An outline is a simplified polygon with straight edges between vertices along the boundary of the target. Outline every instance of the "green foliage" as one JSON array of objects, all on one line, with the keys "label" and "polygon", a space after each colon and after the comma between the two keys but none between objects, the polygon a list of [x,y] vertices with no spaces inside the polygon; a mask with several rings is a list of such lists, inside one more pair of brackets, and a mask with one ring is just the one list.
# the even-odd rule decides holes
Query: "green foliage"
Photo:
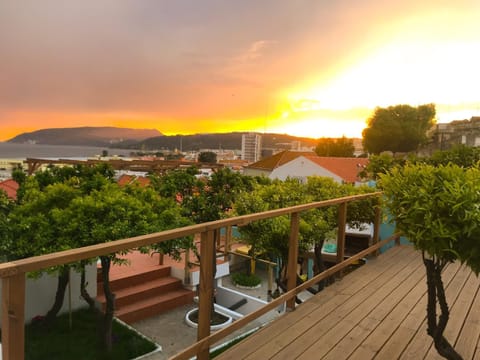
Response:
[{"label": "green foliage", "polygon": [[480,236],[480,176],[480,169],[476,167],[466,169],[454,164],[434,166],[422,164],[407,165],[403,168],[394,168],[387,175],[382,175],[380,184],[385,194],[385,203],[395,220],[397,228],[403,232],[415,245],[419,249],[433,257],[449,262],[457,259],[466,264],[476,273],[480,273],[480,248],[478,240]]},{"label": "green foliage", "polygon": [[162,197],[170,197],[172,198],[179,194],[183,197],[187,196],[191,196],[195,188],[202,185],[202,182],[196,179],[195,175],[198,174],[198,169],[192,166],[191,168],[184,170],[177,169],[169,171],[165,174],[161,175],[153,175],[149,177],[154,188]]},{"label": "green foliage", "polygon": [[448,150],[441,151],[437,151],[426,161],[429,163],[436,166],[441,165],[446,165],[449,163],[455,164],[465,168],[474,166],[480,162],[480,148],[476,147],[472,147],[461,144],[462,145],[457,145]]},{"label": "green foliage", "polygon": [[391,155],[387,153],[383,153],[378,155],[372,155],[369,157],[369,161],[366,167],[360,175],[364,178],[369,178],[374,180],[378,180],[380,174],[385,174],[391,169],[396,166],[404,166],[404,160],[396,158]]},{"label": "green foliage", "polygon": [[8,231],[4,234],[4,238],[1,244],[1,252],[10,260],[45,254],[57,251],[66,250],[75,247],[75,244],[71,243],[69,238],[64,236],[63,220],[64,212],[69,206],[72,199],[79,195],[79,191],[71,186],[59,183],[47,186],[42,192],[38,187],[38,184],[34,178],[28,178],[25,183],[24,188],[26,190],[22,204],[15,206],[8,216]]},{"label": "green foliage", "polygon": [[[342,185],[329,178],[323,177],[309,177],[307,183],[303,184],[295,179],[288,179],[284,182],[276,180],[269,185],[257,186],[250,192],[244,193],[238,198],[234,208],[236,214],[241,215],[282,208],[314,201],[320,201],[344,196],[374,191],[370,188],[359,188],[348,185]],[[290,233],[290,220],[288,216],[282,216],[274,218],[256,221],[244,226],[239,229],[243,239],[251,246],[251,255],[255,256],[261,253],[265,253],[282,258],[285,263],[287,259]],[[300,251],[306,251],[314,244],[321,243],[331,231],[337,227],[338,208],[334,206],[311,210],[301,214],[299,241]],[[348,221],[353,225],[359,224],[363,222],[371,222],[373,218],[373,205],[371,200],[348,206]]]},{"label": "green foliage", "polygon": [[323,138],[319,139],[318,143],[315,149],[315,151],[318,156],[335,157],[353,157],[355,148],[354,149],[353,139],[348,139],[344,136],[341,138],[336,139],[334,138]]},{"label": "green foliage", "polygon": [[205,163],[216,163],[217,161],[217,154],[213,152],[209,151],[205,151],[207,152],[200,152],[198,156],[198,162]]},{"label": "green foliage", "polygon": [[183,196],[182,207],[185,215],[190,217],[194,223],[200,223],[210,221],[218,220],[227,216],[238,196],[243,193],[248,191],[253,188],[254,181],[251,177],[244,176],[227,168],[222,168],[213,173],[210,178],[203,182],[193,189],[193,193],[188,196]]},{"label": "green foliage", "polygon": [[177,220],[172,221],[180,212],[174,213],[175,206],[172,201],[162,200],[152,191],[140,188],[133,189],[120,187],[116,184],[108,184],[90,194],[72,200],[65,216],[63,226],[65,234],[81,246],[91,245],[156,232],[177,224]]},{"label": "green foliage", "polygon": [[377,107],[371,117],[367,120],[368,126],[363,131],[363,146],[366,151],[373,154],[378,154],[384,151],[401,152],[408,152],[417,150],[419,146],[425,143],[428,139],[426,133],[434,124],[434,120],[436,112],[434,104],[427,104],[414,107],[407,105],[402,105],[390,106],[386,108]]},{"label": "green foliage", "polygon": [[236,273],[232,273],[231,276],[232,280],[234,284],[243,286],[248,287],[255,287],[261,284],[262,280],[261,279],[258,275],[252,274],[246,274],[242,272],[238,272]]}]

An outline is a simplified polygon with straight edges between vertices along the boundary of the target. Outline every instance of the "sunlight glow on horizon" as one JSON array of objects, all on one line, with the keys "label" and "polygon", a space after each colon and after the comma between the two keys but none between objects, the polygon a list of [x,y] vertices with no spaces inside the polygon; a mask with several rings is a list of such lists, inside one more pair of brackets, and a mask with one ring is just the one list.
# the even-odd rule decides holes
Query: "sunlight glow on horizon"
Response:
[{"label": "sunlight glow on horizon", "polygon": [[[324,29],[305,25],[305,32],[296,39],[305,39],[301,46],[292,45],[290,55],[277,52],[284,44],[289,49],[287,39],[264,38],[248,37],[240,41],[221,57],[224,47],[219,43],[208,56],[199,51],[196,56],[206,56],[189,67],[191,58],[195,57],[195,43],[186,38],[179,64],[164,63],[165,79],[159,76],[157,82],[174,79],[164,87],[145,87],[152,75],[147,72],[138,84],[132,84],[135,94],[112,87],[99,92],[98,104],[80,91],[78,103],[76,98],[71,105],[60,96],[60,102],[44,103],[39,100],[24,111],[0,106],[0,141],[5,141],[21,133],[47,128],[63,127],[108,126],[156,129],[164,135],[237,132],[251,131],[288,134],[305,137],[360,137],[368,119],[376,108],[404,104],[415,106],[428,103],[436,104],[438,122],[467,119],[480,115],[480,99],[477,88],[480,81],[480,40],[477,23],[480,7],[465,3],[454,6],[438,6],[434,3],[426,5],[419,4],[400,14],[391,12],[395,7],[384,4],[383,10],[388,17],[372,15],[373,22],[367,19],[335,24],[320,46],[316,38]],[[101,73],[100,80],[91,87],[103,89],[104,84],[125,84]],[[314,62],[324,51],[331,51],[332,60]],[[336,16],[346,20],[344,7],[340,7]],[[116,95],[111,102],[103,101],[111,92]],[[33,74],[42,73],[32,65],[27,63]],[[184,54],[186,50],[192,50],[193,56]],[[82,106],[93,102],[97,107]],[[47,86],[56,96],[58,91]],[[38,84],[51,83],[39,79]],[[186,76],[174,75],[177,70]],[[356,9],[350,9],[354,19]],[[360,38],[355,31],[363,31]],[[11,91],[15,95],[24,93]],[[65,79],[57,80],[60,85]]]}]

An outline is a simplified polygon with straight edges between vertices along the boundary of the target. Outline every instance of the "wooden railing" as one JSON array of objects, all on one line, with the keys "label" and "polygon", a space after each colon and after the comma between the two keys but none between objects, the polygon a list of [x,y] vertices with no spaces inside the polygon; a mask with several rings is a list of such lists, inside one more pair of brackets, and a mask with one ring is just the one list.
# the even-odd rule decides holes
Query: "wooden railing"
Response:
[{"label": "wooden railing", "polygon": [[[381,214],[380,206],[376,206],[374,226],[373,245],[369,248],[344,261],[345,228],[346,224],[348,203],[374,197],[380,199],[381,192],[357,195],[295,206],[204,223],[126,239],[60,252],[0,264],[0,278],[2,278],[2,353],[5,360],[24,360],[25,286],[26,273],[117,252],[196,234],[201,233],[200,254],[199,313],[198,342],[178,354],[174,359],[186,359],[196,355],[199,360],[208,359],[210,346],[236,330],[285,302],[288,309],[293,310],[295,306],[295,295],[307,288],[339,271],[355,261],[379,249],[388,239],[378,243]],[[246,225],[254,221],[276,217],[289,214],[291,223],[287,277],[287,292],[258,310],[236,321],[230,326],[210,335],[210,309],[213,298],[213,280],[214,232],[222,228]],[[337,249],[337,265],[296,287],[296,268],[298,252],[299,223],[302,212],[328,206],[339,206]]]}]

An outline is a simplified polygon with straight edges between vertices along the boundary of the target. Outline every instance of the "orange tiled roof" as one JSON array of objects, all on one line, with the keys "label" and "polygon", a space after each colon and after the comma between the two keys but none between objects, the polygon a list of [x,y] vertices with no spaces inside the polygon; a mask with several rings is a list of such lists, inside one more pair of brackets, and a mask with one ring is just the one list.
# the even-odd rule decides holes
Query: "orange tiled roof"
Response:
[{"label": "orange tiled roof", "polygon": [[124,174],[118,179],[117,183],[121,186],[132,185],[130,184],[137,183],[143,187],[148,186],[150,183],[150,179],[146,177],[141,176],[137,176]]},{"label": "orange tiled roof", "polygon": [[248,166],[248,168],[266,170],[272,171],[276,168],[297,158],[301,156],[314,156],[315,152],[307,152],[287,151],[283,151],[276,154],[261,160]]},{"label": "orange tiled roof", "polygon": [[359,180],[358,174],[368,163],[368,158],[352,158],[332,157],[304,156],[308,159],[342,178],[345,182],[349,183],[353,183]]},{"label": "orange tiled roof", "polygon": [[17,191],[19,187],[18,183],[12,179],[7,179],[7,180],[0,182],[0,189],[4,191],[10,199],[16,200],[17,198]]}]

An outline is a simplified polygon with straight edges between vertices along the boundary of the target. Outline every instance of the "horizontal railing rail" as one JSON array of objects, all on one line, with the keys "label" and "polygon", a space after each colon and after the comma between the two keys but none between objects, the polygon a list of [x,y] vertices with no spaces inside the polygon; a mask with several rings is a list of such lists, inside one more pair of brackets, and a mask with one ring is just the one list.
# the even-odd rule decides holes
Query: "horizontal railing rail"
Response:
[{"label": "horizontal railing rail", "polygon": [[383,246],[398,238],[398,233],[393,235],[369,247],[322,272],[289,291],[281,295],[259,309],[237,320],[229,326],[219,330],[212,334],[198,341],[169,359],[170,360],[181,360],[188,359],[205,350],[209,350],[210,347],[235,331],[240,329],[270,311],[277,308],[284,303],[292,299],[301,292],[310,287],[345,269],[345,268],[363,258],[375,252]]},{"label": "horizontal railing rail", "polygon": [[[2,278],[2,350],[3,358],[7,360],[24,360],[25,284],[25,277],[26,273],[97,257],[196,234],[201,234],[200,247],[200,253],[204,254],[200,260],[199,314],[198,339],[200,344],[195,347],[196,354],[199,359],[208,359],[208,346],[216,340],[223,331],[210,336],[210,314],[209,309],[213,300],[213,266],[212,257],[214,253],[214,232],[220,229],[235,226],[243,226],[255,221],[286,215],[291,215],[291,228],[289,250],[289,266],[287,270],[287,286],[288,292],[266,305],[268,309],[274,309],[275,305],[287,301],[287,307],[293,310],[296,281],[296,259],[298,255],[299,220],[302,212],[318,208],[339,205],[337,248],[337,263],[343,262],[347,203],[375,197],[380,198],[381,192],[367,193],[305,204],[257,213],[234,217],[130,238],[13,261],[0,264],[0,278]],[[374,251],[379,248],[377,243],[379,238],[380,207],[376,206],[374,227]],[[320,274],[315,278],[301,285],[302,289],[313,283],[321,280]],[[232,326],[236,327],[253,317],[247,315],[241,323],[237,320]]]}]

